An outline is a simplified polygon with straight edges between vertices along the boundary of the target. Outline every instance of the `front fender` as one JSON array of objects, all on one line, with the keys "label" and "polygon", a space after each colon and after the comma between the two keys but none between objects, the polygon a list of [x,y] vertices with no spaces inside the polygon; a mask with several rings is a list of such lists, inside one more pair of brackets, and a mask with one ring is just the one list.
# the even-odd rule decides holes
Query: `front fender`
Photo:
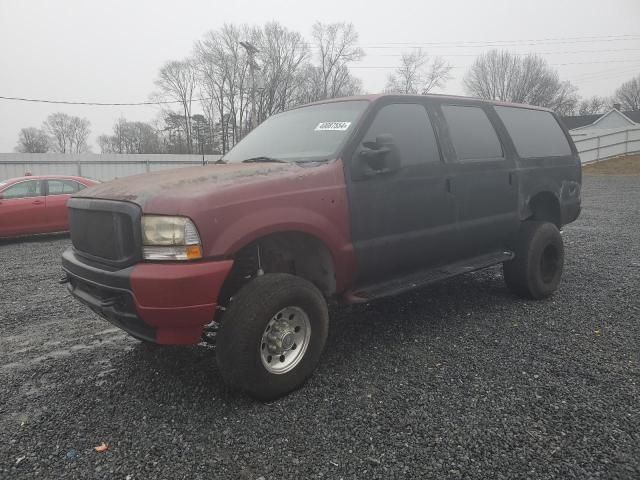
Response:
[{"label": "front fender", "polygon": [[300,207],[284,206],[256,210],[237,219],[225,227],[216,238],[207,254],[209,256],[218,256],[231,257],[245,246],[263,237],[276,233],[295,232],[302,233],[315,237],[325,245],[333,258],[336,275],[336,287],[339,292],[347,285],[353,275],[355,268],[355,257],[353,247],[348,236],[339,229],[340,225],[331,219],[314,211]]}]

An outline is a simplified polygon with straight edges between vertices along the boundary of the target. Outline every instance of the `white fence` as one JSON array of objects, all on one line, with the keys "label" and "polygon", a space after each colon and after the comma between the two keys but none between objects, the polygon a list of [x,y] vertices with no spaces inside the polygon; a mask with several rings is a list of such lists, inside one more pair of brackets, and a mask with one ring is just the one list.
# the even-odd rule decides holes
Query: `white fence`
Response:
[{"label": "white fence", "polygon": [[22,176],[28,172],[34,175],[76,175],[103,181],[148,172],[181,167],[201,165],[214,162],[219,159],[221,155],[204,155],[204,161],[202,155],[130,154],[60,154],[47,153],[41,154],[0,153],[0,180]]},{"label": "white fence", "polygon": [[640,152],[640,126],[639,127],[615,130],[604,130],[578,131],[570,132],[574,142],[580,155],[581,161],[584,164],[606,159],[611,157],[633,153]]}]

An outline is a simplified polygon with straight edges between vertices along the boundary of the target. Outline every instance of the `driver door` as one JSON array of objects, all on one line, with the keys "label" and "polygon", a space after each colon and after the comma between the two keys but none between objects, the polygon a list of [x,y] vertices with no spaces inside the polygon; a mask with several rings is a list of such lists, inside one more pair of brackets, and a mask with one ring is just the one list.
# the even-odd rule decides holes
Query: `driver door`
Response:
[{"label": "driver door", "polygon": [[349,194],[351,205],[351,223],[352,237],[358,261],[358,285],[370,284],[447,262],[455,253],[456,227],[455,202],[448,190],[447,164],[442,161],[437,140],[425,105],[416,103],[390,103],[382,105],[366,120],[369,124],[350,160],[349,171]]}]

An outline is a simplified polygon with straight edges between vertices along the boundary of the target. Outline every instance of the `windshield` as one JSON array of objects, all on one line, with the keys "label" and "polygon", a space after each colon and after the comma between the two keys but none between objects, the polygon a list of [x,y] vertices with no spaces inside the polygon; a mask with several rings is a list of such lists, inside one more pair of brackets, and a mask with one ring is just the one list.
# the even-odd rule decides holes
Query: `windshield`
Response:
[{"label": "windshield", "polygon": [[356,123],[368,105],[369,101],[357,100],[314,105],[295,109],[270,117],[242,140],[222,160],[233,163],[253,159],[295,161],[309,161],[326,160],[335,155],[345,139],[355,127]]}]

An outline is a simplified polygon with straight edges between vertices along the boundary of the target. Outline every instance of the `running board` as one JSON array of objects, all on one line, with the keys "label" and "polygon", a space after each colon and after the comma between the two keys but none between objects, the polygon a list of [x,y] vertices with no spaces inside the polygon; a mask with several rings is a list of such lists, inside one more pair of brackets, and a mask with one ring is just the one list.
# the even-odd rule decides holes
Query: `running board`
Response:
[{"label": "running board", "polygon": [[398,277],[385,282],[359,288],[345,294],[345,300],[350,303],[363,303],[374,299],[396,295],[413,289],[418,288],[462,274],[471,272],[514,259],[514,253],[510,251],[503,251],[479,256],[443,266],[418,272],[402,277]]}]

